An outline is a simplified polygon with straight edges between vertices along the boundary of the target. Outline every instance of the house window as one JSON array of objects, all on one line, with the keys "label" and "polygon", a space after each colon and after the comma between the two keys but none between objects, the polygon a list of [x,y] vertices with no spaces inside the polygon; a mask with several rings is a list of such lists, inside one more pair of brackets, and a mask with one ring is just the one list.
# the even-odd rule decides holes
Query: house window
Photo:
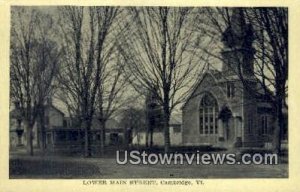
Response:
[{"label": "house window", "polygon": [[227,89],[227,98],[233,98],[235,95],[235,86],[233,82],[227,82],[227,87],[226,85]]},{"label": "house window", "polygon": [[52,134],[51,133],[47,133],[47,139],[46,137],[47,143],[48,144],[52,144]]},{"label": "house window", "polygon": [[206,94],[202,99],[200,104],[199,113],[199,130],[200,134],[207,135],[214,134],[218,134],[218,109],[217,100],[210,94]]},{"label": "house window", "polygon": [[67,122],[64,118],[63,123],[63,127],[65,128],[69,126],[67,126]]},{"label": "house window", "polygon": [[262,133],[263,135],[268,134],[268,116],[266,115],[262,115],[261,117],[261,121]]},{"label": "house window", "polygon": [[173,125],[173,131],[176,133],[180,133],[181,131],[181,126],[179,125]]},{"label": "house window", "polygon": [[101,140],[101,136],[98,132],[97,135],[95,136],[97,136],[96,140],[100,141]]}]

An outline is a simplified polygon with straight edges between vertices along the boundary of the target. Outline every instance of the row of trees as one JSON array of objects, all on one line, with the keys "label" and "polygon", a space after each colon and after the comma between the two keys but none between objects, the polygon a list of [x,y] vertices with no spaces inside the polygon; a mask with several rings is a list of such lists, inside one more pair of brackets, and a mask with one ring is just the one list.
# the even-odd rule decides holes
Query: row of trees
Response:
[{"label": "row of trees", "polygon": [[[90,130],[93,117],[97,117],[101,124],[102,135],[101,142],[101,152],[105,151],[105,124],[108,119],[128,103],[135,102],[137,97],[149,95],[153,96],[162,109],[163,126],[165,141],[165,152],[169,152],[170,144],[169,123],[171,114],[186,98],[189,92],[197,82],[199,76],[215,58],[223,59],[217,55],[220,50],[216,46],[220,36],[227,26],[231,25],[230,21],[231,9],[222,8],[148,7],[131,8],[111,7],[79,7],[69,6],[63,7],[45,9],[13,7],[12,11],[11,44],[11,100],[19,103],[23,118],[27,131],[27,144],[29,153],[33,154],[31,134],[35,122],[39,120],[43,126],[43,107],[47,99],[53,95],[65,104],[72,118],[78,119],[81,127],[85,129],[85,156],[91,156],[91,141]],[[268,8],[254,9],[241,9],[246,21],[253,24],[256,34],[256,74],[267,93],[271,92],[270,96],[278,112],[277,118],[279,126],[278,131],[282,130],[281,122],[282,104],[286,102],[287,92],[287,10],[280,8]],[[42,148],[45,148],[45,137],[42,133]],[[242,81],[243,76],[239,74]]]},{"label": "row of trees", "polygon": [[62,16],[59,24],[63,36],[61,37],[64,54],[63,61],[58,78],[62,90],[60,95],[69,106],[73,106],[73,112],[79,120],[80,124],[85,130],[85,156],[91,156],[90,135],[90,131],[93,117],[96,115],[101,124],[101,151],[104,152],[105,138],[105,124],[107,120],[120,105],[126,82],[123,76],[121,76],[121,71],[119,67],[121,61],[116,50],[116,44],[123,29],[119,20],[121,11],[119,8],[111,7],[91,7],[87,8],[81,7],[64,7],[59,10]]}]

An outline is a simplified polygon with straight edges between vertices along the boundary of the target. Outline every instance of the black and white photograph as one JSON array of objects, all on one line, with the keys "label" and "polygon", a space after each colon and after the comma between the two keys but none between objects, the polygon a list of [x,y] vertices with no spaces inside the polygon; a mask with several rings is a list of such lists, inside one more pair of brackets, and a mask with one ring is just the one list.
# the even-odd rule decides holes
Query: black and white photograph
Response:
[{"label": "black and white photograph", "polygon": [[[289,28],[289,8],[277,6],[259,7],[185,6],[85,6],[77,5],[31,6],[11,5],[10,9],[9,50],[9,159],[9,179],[198,179],[254,179],[289,178],[289,128],[288,124]],[[144,185],[190,185],[189,180],[144,180]]]}]

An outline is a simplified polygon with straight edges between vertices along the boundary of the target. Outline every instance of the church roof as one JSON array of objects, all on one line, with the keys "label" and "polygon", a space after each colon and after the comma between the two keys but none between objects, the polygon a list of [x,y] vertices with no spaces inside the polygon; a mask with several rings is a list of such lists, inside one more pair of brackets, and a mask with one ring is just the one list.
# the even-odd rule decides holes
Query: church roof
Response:
[{"label": "church roof", "polygon": [[207,75],[211,75],[215,79],[220,79],[222,75],[220,71],[218,70],[213,69],[209,69],[200,76],[198,81],[191,90],[191,91],[189,95],[181,108],[182,110],[189,101],[194,94],[197,89],[202,82],[204,80]]}]

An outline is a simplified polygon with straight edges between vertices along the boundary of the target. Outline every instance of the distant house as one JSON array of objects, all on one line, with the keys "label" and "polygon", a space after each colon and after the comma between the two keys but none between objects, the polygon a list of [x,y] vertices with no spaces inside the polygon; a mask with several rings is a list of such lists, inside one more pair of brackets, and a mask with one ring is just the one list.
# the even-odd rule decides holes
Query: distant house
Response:
[{"label": "distant house", "polygon": [[[163,109],[159,101],[156,96],[153,92],[149,91],[145,100],[145,111],[146,115],[144,119],[145,119],[145,126],[138,129],[132,130],[132,145],[146,145],[147,135],[148,137],[148,143],[151,139],[151,130],[153,130],[152,139],[154,146],[164,146],[164,138],[163,115]],[[170,118],[169,122],[169,126],[170,138],[171,145],[181,145],[182,143],[181,124],[182,126],[182,115],[173,113]]]},{"label": "distant house", "polygon": [[[107,120],[105,124],[105,129],[106,141],[105,139],[106,145],[117,145],[122,144],[123,140],[124,129],[116,119],[111,118]],[[96,118],[94,118],[92,122],[92,131],[94,131],[93,138],[94,141],[100,141],[101,126],[100,121]]]},{"label": "distant house", "polygon": [[[175,146],[177,145],[181,145],[182,143],[182,118],[181,114],[175,114],[173,115],[172,115],[169,123],[170,127],[169,126],[170,135],[171,145]],[[153,136],[153,145],[156,146],[163,146],[164,144],[164,134],[163,129],[154,129]],[[146,131],[144,130],[141,131],[133,133],[133,137],[132,142],[133,145],[145,145],[146,141]]]},{"label": "distant house", "polygon": [[9,132],[10,142],[10,147],[22,146],[25,144],[24,129],[22,121],[22,119],[20,111],[13,109],[14,110],[10,111],[10,124],[9,128],[10,134]]},{"label": "distant house", "polygon": [[[47,143],[53,143],[54,139],[55,139],[54,134],[53,135],[54,130],[58,130],[63,128],[64,117],[64,113],[57,109],[54,105],[50,104],[45,106],[45,127],[47,139]],[[10,113],[10,145],[13,146],[21,146],[26,144],[26,128],[24,127],[24,123],[22,117],[20,113],[17,109],[13,109]],[[35,146],[39,145],[39,139],[41,134],[38,129],[39,125],[38,123],[35,123],[32,131],[33,133],[33,145]]]},{"label": "distant house", "polygon": [[45,107],[45,121],[46,141],[46,146],[49,147],[50,147],[58,142],[64,137],[61,130],[63,130],[66,126],[66,121],[64,113],[53,105],[52,104]]},{"label": "distant house", "polygon": [[[56,127],[56,126],[47,129],[47,146],[50,148],[57,148],[66,146],[69,147],[79,147],[84,145],[85,133],[85,129],[78,123],[78,119],[74,118],[64,117],[64,126],[60,127],[60,126]],[[107,120],[105,129],[106,141],[105,139],[107,145],[119,145],[122,141],[123,133],[123,129],[119,127],[119,123],[113,119]],[[93,118],[92,122],[91,131],[91,144],[96,147],[100,146],[101,136],[101,125],[97,118]]]},{"label": "distant house", "polygon": [[[80,127],[78,123],[78,118],[74,118],[66,117],[64,113],[52,104],[50,104],[45,106],[45,118],[44,116],[45,123],[46,147],[50,149],[53,148],[78,146],[82,146],[84,143],[84,128]],[[26,145],[26,131],[21,115],[18,111],[15,109],[10,112],[10,147],[22,146]],[[108,119],[106,123],[106,145],[118,145],[122,143],[123,133],[123,128],[119,127],[119,122],[114,119]],[[91,132],[92,140],[92,145],[100,145],[100,140],[101,126],[99,121],[95,117],[92,122]],[[33,142],[34,146],[38,146],[40,142],[41,134],[40,130],[40,125],[37,120],[33,128]]]},{"label": "distant house", "polygon": [[182,114],[175,114],[171,116],[170,123],[170,129],[171,137],[170,135],[171,140],[171,144],[174,145],[182,145]]}]

